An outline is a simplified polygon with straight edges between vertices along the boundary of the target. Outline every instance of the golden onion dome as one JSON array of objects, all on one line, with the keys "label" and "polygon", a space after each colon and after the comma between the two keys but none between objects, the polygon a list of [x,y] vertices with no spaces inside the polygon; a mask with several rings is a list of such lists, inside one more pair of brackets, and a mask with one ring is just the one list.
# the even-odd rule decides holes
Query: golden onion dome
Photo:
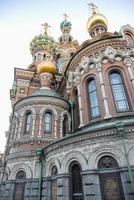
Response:
[{"label": "golden onion dome", "polygon": [[99,13],[93,13],[93,15],[88,19],[87,26],[88,31],[91,32],[92,28],[96,25],[100,25],[100,24],[106,27],[107,27],[107,20],[105,16]]},{"label": "golden onion dome", "polygon": [[47,72],[46,73],[54,74],[56,71],[56,67],[53,62],[49,61],[42,61],[37,67],[37,73],[39,74]]}]

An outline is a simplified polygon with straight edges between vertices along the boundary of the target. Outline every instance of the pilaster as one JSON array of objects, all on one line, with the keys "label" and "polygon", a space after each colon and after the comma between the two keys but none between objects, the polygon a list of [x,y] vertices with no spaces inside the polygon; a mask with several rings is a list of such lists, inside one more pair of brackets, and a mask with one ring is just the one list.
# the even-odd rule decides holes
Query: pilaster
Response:
[{"label": "pilaster", "polygon": [[80,76],[78,73],[76,77],[76,82],[78,94],[78,97],[79,109],[80,123],[79,127],[80,127],[84,126],[83,117],[83,113],[82,100],[81,90],[80,83]]},{"label": "pilaster", "polygon": [[107,96],[106,98],[106,93],[104,81],[102,74],[102,68],[101,63],[97,63],[96,66],[97,71],[98,73],[100,86],[103,99],[104,108],[105,110],[105,114],[104,118],[107,119],[105,118],[110,118],[111,116],[109,109],[108,100]]},{"label": "pilaster", "polygon": [[128,57],[127,56],[124,60],[125,65],[127,69],[130,79],[130,81],[132,82],[133,88],[134,86],[134,75],[132,69],[132,62],[130,58]]}]

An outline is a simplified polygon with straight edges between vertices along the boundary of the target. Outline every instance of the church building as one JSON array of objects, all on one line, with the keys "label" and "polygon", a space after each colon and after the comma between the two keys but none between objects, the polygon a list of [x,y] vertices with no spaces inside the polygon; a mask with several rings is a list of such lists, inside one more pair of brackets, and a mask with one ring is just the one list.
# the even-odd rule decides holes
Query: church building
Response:
[{"label": "church building", "polygon": [[33,59],[31,64],[25,68],[15,68],[13,85],[10,91],[10,98],[12,106],[9,129],[6,133],[7,142],[6,144],[5,153],[0,155],[0,200],[134,200],[134,28],[127,24],[122,26],[119,31],[114,33],[108,32],[108,24],[107,19],[98,9],[94,4],[90,4],[91,9],[91,13],[87,21],[87,27],[90,37],[80,45],[77,40],[72,38],[71,31],[72,25],[65,13],[65,19],[60,23],[61,35],[57,42],[48,32],[49,24],[43,23],[43,32],[33,38],[30,44],[30,49]]}]

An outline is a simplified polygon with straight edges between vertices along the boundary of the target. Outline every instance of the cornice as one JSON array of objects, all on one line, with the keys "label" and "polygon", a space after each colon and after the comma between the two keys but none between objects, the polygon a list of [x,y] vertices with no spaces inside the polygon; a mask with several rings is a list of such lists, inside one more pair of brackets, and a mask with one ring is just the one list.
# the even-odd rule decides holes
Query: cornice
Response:
[{"label": "cornice", "polygon": [[69,109],[69,105],[70,106],[68,101],[64,99],[58,97],[50,96],[42,95],[38,95],[36,96],[32,96],[26,97],[18,101],[14,104],[14,109],[17,110],[21,109],[23,107],[33,105],[52,105],[62,107],[65,109]]},{"label": "cornice", "polygon": [[46,154],[57,149],[65,148],[65,147],[73,145],[80,143],[83,143],[84,141],[93,140],[98,140],[111,137],[118,137],[119,139],[119,135],[117,131],[116,124],[117,122],[121,122],[122,121],[124,123],[126,134],[133,135],[134,133],[134,119],[132,118],[128,119],[124,118],[116,118],[118,119],[114,119],[101,122],[93,124],[94,125],[89,124],[81,128],[77,131],[74,133],[70,134],[63,138],[53,142],[45,148],[44,147],[45,151]]},{"label": "cornice", "polygon": [[36,151],[28,151],[24,152],[18,152],[10,154],[11,155],[6,156],[6,160],[5,158],[6,161],[13,160],[18,158],[23,157],[26,159],[26,157],[28,161],[30,159],[35,156],[36,156]]},{"label": "cornice", "polygon": [[27,70],[16,68],[15,69],[15,75],[18,80],[18,78],[21,79],[28,79],[29,80],[30,78],[30,81],[33,76],[35,72],[34,72]]}]

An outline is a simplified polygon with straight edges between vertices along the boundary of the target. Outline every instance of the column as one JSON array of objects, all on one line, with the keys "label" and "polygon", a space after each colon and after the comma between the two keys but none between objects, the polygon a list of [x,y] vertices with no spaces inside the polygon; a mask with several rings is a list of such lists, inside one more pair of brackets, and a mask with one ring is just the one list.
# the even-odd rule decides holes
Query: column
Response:
[{"label": "column", "polygon": [[57,135],[57,118],[58,120],[57,116],[54,116],[54,136],[56,139]]},{"label": "column", "polygon": [[19,126],[18,133],[18,137],[19,139],[22,131],[22,125],[24,117],[22,116],[20,117],[19,118]]},{"label": "column", "polygon": [[36,115],[33,115],[32,118],[33,118],[32,123],[32,136],[34,136],[35,130],[35,123]]},{"label": "column", "polygon": [[99,77],[99,81],[102,95],[103,99],[104,108],[105,110],[105,114],[104,118],[107,119],[105,118],[110,118],[111,116],[110,111],[109,113],[108,99],[106,96],[105,87],[105,86],[102,74],[102,68],[101,63],[97,63],[96,66]]},{"label": "column", "polygon": [[42,137],[41,136],[42,134],[42,119],[43,121],[42,116],[39,116],[39,132],[38,136]]},{"label": "column", "polygon": [[14,138],[16,138],[18,129],[19,127],[19,120],[17,119],[15,119],[15,123],[16,125],[14,133]]},{"label": "column", "polygon": [[71,107],[71,117],[72,121],[71,119],[72,123],[70,128],[72,129],[71,132],[74,132],[74,103],[72,102],[70,103]]},{"label": "column", "polygon": [[132,63],[129,57],[127,58],[125,58],[124,61],[126,67],[130,78],[130,81],[132,82],[133,88],[134,86],[134,75],[131,67],[132,65]]},{"label": "column", "polygon": [[60,137],[64,136],[63,135],[63,119],[65,118],[61,117],[60,120]]},{"label": "column", "polygon": [[71,121],[68,115],[68,122],[69,130],[69,134],[71,131]]},{"label": "column", "polygon": [[76,80],[77,89],[78,93],[78,97],[79,109],[80,125],[78,126],[81,127],[84,125],[83,120],[82,111],[83,113],[82,102],[81,94],[80,81],[80,77],[81,76],[77,75]]}]

